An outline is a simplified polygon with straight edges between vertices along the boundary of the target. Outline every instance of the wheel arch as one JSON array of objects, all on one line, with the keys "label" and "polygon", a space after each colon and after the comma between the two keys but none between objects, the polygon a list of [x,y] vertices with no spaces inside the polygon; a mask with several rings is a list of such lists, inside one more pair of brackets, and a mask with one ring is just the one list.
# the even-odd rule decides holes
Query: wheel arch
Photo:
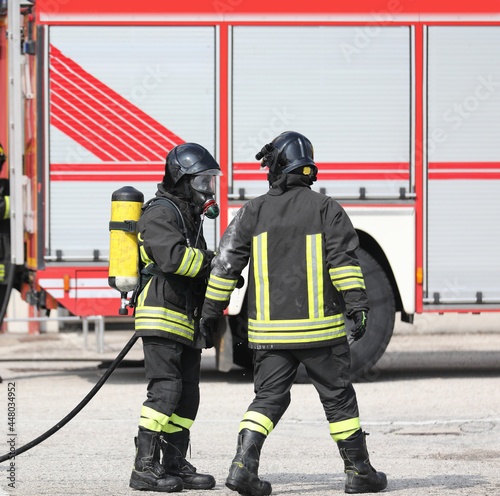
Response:
[{"label": "wheel arch", "polygon": [[362,230],[356,229],[359,239],[361,249],[362,248],[370,254],[383,268],[390,282],[395,299],[396,310],[404,313],[404,309],[402,300],[398,285],[396,281],[392,267],[384,251],[377,241],[369,234]]}]

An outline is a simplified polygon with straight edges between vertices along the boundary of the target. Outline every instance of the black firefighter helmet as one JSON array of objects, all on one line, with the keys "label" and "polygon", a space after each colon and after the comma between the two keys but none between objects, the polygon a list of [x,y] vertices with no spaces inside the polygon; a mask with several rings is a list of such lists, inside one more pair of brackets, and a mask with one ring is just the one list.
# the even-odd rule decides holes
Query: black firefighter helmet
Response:
[{"label": "black firefighter helmet", "polygon": [[313,147],[309,139],[300,133],[292,131],[285,131],[278,136],[270,143],[265,145],[262,149],[256,156],[256,160],[262,160],[261,165],[262,168],[268,167],[270,174],[277,176],[281,174],[298,173],[308,175],[315,179],[317,168],[314,161],[314,152]]},{"label": "black firefighter helmet", "polygon": [[184,176],[201,174],[206,175],[221,175],[221,171],[219,165],[208,151],[202,146],[196,143],[186,143],[176,146],[170,150],[166,158],[165,173],[163,180],[164,185],[168,188],[173,188],[179,183]]},{"label": "black firefighter helmet", "polygon": [[163,180],[163,184],[166,189],[188,200],[196,207],[196,212],[205,214],[209,218],[214,218],[218,216],[219,210],[215,200],[215,177],[222,174],[219,165],[208,151],[202,146],[196,143],[186,143],[176,146],[169,152],[166,158],[165,173]]}]

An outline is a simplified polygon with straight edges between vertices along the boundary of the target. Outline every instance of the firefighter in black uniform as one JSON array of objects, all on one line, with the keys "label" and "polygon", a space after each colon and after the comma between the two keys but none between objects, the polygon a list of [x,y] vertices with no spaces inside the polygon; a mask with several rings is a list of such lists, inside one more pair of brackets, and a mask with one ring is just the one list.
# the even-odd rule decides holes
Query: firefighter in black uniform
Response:
[{"label": "firefighter in black uniform", "polygon": [[189,443],[190,428],[196,417],[200,399],[199,388],[201,349],[205,346],[199,334],[199,321],[213,252],[208,250],[202,231],[202,214],[210,218],[217,217],[219,210],[214,198],[215,176],[222,174],[219,165],[205,148],[195,143],[186,143],[175,147],[167,154],[164,180],[159,184],[155,199],[145,205],[137,227],[143,289],[137,298],[135,313],[135,330],[143,339],[146,376],[149,381],[146,400],[143,404],[136,443],[136,458],[130,481],[130,488],[164,492],[180,491],[184,489],[210,489],[216,484],[213,476],[199,473],[185,458]]},{"label": "firefighter in black uniform", "polygon": [[350,378],[350,352],[344,324],[342,305],[344,303],[347,317],[354,320],[353,339],[360,339],[365,332],[369,307],[362,273],[355,252],[358,246],[357,235],[346,213],[338,203],[328,196],[312,191],[310,187],[316,178],[317,170],[314,162],[312,145],[306,137],[296,132],[284,132],[267,145],[256,156],[269,171],[268,178],[271,187],[267,193],[245,204],[225,231],[217,255],[214,259],[202,314],[202,333],[209,335],[215,321],[222,313],[242,271],[249,261],[248,314],[248,342],[254,353],[254,378],[256,395],[240,423],[236,455],[232,463],[226,483],[229,488],[246,495],[262,496],[271,494],[271,484],[258,478],[259,457],[263,444],[290,404],[290,392],[299,364],[303,363],[311,380],[318,392],[329,423],[331,436],[336,442],[345,464],[346,479],[345,491],[349,493],[374,492],[383,490],[387,484],[385,473],[378,472],[370,465],[364,433],[361,429],[356,397]]},{"label": "firefighter in black uniform", "polygon": [[[0,308],[7,304],[4,299],[8,297],[7,292],[7,287],[8,271],[11,270],[10,255],[10,207],[9,184],[8,179],[0,179]],[[0,143],[0,173],[6,160],[6,157],[2,146]]]}]

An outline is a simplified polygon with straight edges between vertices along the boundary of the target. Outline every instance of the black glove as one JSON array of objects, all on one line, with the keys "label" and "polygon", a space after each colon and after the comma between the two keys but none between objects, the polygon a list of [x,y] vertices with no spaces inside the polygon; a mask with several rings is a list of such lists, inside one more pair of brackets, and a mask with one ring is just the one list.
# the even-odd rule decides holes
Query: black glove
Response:
[{"label": "black glove", "polygon": [[218,325],[218,318],[201,318],[200,323],[200,332],[205,341],[205,348],[212,348],[214,345],[214,337],[217,331]]},{"label": "black glove", "polygon": [[365,310],[361,310],[355,312],[352,317],[354,323],[354,327],[351,331],[351,336],[354,341],[361,339],[364,335],[366,331],[367,323],[368,312]]}]

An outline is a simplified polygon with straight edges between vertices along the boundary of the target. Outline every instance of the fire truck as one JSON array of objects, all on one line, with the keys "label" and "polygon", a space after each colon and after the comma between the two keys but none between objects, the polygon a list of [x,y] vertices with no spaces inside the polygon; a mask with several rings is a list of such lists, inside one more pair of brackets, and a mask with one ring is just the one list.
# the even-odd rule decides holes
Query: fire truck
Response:
[{"label": "fire truck", "polygon": [[[212,247],[242,204],[267,190],[266,172],[260,170],[255,154],[283,130],[299,131],[313,142],[319,175],[313,188],[337,199],[347,211],[360,238],[359,256],[371,305],[368,335],[352,344],[353,372],[358,378],[366,375],[387,348],[397,317],[409,323],[417,312],[483,312],[500,310],[500,11],[496,1],[454,2],[447,0],[361,0],[357,2],[293,2],[281,0],[194,0],[190,2],[105,2],[93,0],[0,1],[0,141],[6,147],[11,194],[11,259],[20,277],[20,291],[31,304],[44,308],[65,307],[72,315],[118,315],[120,295],[108,285],[110,199],[113,191],[130,184],[150,199],[163,175],[166,152],[176,145],[188,141],[201,143],[218,159],[223,173],[217,188],[222,213],[217,221],[205,221],[204,232]],[[234,292],[222,328],[218,352],[238,364],[247,361],[245,285]],[[283,283],[296,277],[292,266]]]}]

